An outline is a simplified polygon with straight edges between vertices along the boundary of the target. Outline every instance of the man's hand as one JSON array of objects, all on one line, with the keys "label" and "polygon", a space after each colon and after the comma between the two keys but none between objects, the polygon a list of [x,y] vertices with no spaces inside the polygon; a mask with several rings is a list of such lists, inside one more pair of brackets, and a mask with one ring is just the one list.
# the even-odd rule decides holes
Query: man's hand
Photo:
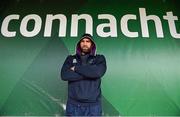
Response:
[{"label": "man's hand", "polygon": [[75,70],[75,66],[74,66],[69,69],[73,71]]}]

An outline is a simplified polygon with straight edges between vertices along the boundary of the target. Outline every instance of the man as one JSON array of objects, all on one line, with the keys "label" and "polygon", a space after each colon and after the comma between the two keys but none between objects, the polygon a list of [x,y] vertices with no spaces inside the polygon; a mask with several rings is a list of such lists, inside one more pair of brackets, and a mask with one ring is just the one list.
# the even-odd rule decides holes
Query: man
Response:
[{"label": "man", "polygon": [[62,67],[61,72],[61,76],[62,80],[67,81],[68,81],[68,98],[66,108],[66,115],[69,116],[101,116],[102,112],[101,101],[101,87],[100,89],[101,81],[101,77],[105,74],[106,70],[106,61],[104,56],[102,55],[96,55],[96,45],[93,40],[91,35],[89,34],[84,34],[81,38],[76,47],[76,54],[74,55],[69,55],[66,59]]}]

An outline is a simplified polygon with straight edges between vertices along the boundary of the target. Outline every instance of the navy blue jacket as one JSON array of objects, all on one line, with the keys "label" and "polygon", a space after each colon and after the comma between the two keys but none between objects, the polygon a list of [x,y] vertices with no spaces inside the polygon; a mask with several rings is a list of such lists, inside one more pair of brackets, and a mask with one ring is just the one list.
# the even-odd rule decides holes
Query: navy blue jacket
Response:
[{"label": "navy blue jacket", "polygon": [[[70,103],[79,104],[84,104],[84,105],[100,103],[101,101],[101,86],[100,88],[101,83],[101,79],[104,74],[105,74],[106,70],[106,61],[104,56],[102,55],[95,55],[94,50],[93,53],[89,55],[89,56],[87,59],[87,64],[82,66],[80,54],[78,52],[74,55],[69,55],[66,59],[62,67],[61,72],[61,76],[62,80],[67,81],[68,81],[68,100]],[[69,69],[72,67],[75,66],[75,70],[73,71]],[[79,42],[77,45],[77,52],[79,47]]]}]

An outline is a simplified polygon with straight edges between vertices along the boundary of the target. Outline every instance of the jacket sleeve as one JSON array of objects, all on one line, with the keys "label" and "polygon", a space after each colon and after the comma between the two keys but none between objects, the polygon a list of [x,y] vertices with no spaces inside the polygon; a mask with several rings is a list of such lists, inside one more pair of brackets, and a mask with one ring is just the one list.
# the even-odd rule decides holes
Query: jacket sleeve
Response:
[{"label": "jacket sleeve", "polygon": [[72,65],[71,60],[71,56],[68,56],[65,61],[61,69],[61,79],[65,81],[75,81],[83,79],[83,76],[69,69],[74,65]]},{"label": "jacket sleeve", "polygon": [[103,55],[99,55],[97,59],[97,60],[96,64],[90,65],[89,64],[87,65],[75,66],[75,72],[76,72],[82,75],[86,78],[94,79],[101,78],[105,73],[107,68],[106,65],[106,61],[104,56]]}]

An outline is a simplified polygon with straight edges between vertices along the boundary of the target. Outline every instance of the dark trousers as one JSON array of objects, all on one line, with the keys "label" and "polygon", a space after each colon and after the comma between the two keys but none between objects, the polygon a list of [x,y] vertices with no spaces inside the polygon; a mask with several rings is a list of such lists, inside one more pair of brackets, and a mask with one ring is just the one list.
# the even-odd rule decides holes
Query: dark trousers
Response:
[{"label": "dark trousers", "polygon": [[101,104],[87,106],[83,106],[78,104],[76,105],[69,103],[67,103],[66,108],[66,116],[100,116],[102,115],[102,111]]}]

